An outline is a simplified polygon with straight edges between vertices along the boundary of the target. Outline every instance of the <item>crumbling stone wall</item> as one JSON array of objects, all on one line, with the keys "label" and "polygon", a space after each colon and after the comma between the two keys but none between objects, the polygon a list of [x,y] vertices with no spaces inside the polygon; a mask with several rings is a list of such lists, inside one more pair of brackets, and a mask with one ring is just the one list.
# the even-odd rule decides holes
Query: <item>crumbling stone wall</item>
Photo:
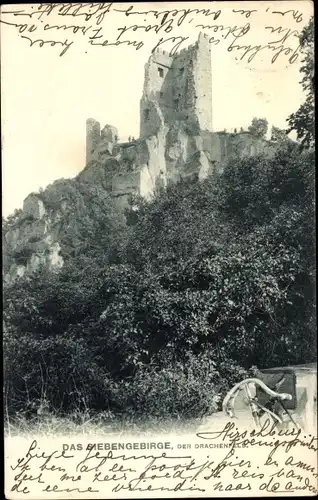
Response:
[{"label": "crumbling stone wall", "polygon": [[100,126],[99,122],[92,118],[88,118],[86,122],[86,164],[90,162],[91,161],[92,155],[97,145],[100,141]]},{"label": "crumbling stone wall", "polygon": [[117,143],[118,134],[115,127],[107,124],[100,133],[100,124],[90,118],[87,123],[87,155],[90,161],[83,172],[85,176],[91,176],[92,180],[101,181],[105,188],[111,191],[114,198],[129,199],[129,194],[137,193],[149,198],[158,186],[164,186],[190,176],[198,179],[202,179],[216,170],[221,171],[229,159],[237,157],[254,155],[271,148],[265,141],[243,133],[238,134],[216,133],[212,132],[212,94],[211,49],[208,36],[200,32],[197,42],[172,56],[167,52],[159,49],[152,54],[146,64],[143,93],[140,103],[140,139],[129,143]]},{"label": "crumbling stone wall", "polygon": [[145,67],[145,77],[143,93],[141,101],[140,126],[140,137],[152,135],[154,131],[153,122],[155,118],[153,112],[154,102],[161,109],[165,124],[171,125],[177,121],[196,122],[201,130],[212,130],[212,102],[211,87],[212,83],[211,66],[211,49],[207,37],[201,33],[197,42],[173,56],[159,49],[150,57]]},{"label": "crumbling stone wall", "polygon": [[199,125],[201,130],[205,130],[212,131],[212,84],[211,61],[211,46],[206,35],[201,33],[200,33],[199,38],[195,46],[194,55],[194,65],[195,93],[196,91],[195,100],[195,115],[198,119]]},{"label": "crumbling stone wall", "polygon": [[[86,166],[78,176],[87,182],[100,186],[112,195],[115,205],[122,214],[129,205],[134,194],[150,199],[157,187],[177,182],[183,178],[203,179],[215,171],[222,171],[228,160],[262,153],[273,154],[276,145],[263,139],[258,139],[247,133],[212,133],[211,53],[208,39],[201,33],[198,41],[172,57],[167,52],[158,50],[150,58],[145,66],[145,76],[143,94],[140,104],[140,138],[129,143],[119,143],[117,128],[107,124],[102,129],[99,122],[91,118],[86,121]],[[59,225],[65,215],[68,206],[57,196],[59,207],[46,207],[41,196],[33,193],[25,199],[22,214],[15,228],[11,229],[4,237],[4,262],[8,278],[34,271],[42,262],[50,268],[63,266],[63,261],[59,240]],[[54,189],[63,194],[63,186],[56,181]]]}]

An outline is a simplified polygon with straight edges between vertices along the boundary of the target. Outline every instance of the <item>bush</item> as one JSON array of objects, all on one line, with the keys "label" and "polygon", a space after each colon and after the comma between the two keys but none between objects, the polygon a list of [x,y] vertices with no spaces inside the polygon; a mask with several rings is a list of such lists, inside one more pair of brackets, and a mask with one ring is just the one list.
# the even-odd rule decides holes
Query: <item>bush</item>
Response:
[{"label": "bush", "polygon": [[54,338],[35,338],[30,335],[19,336],[10,334],[6,335],[5,344],[4,372],[8,406],[8,413],[26,412],[31,416],[37,413],[44,402],[50,412],[67,413],[77,410],[84,411],[88,409],[93,411],[97,409],[101,410],[107,406],[110,390],[109,375],[106,370],[100,367],[94,358],[89,353],[89,349],[83,339],[61,335]]},{"label": "bush", "polygon": [[116,389],[112,394],[111,398],[121,411],[136,417],[141,417],[145,414],[150,417],[156,416],[160,418],[196,418],[211,414],[219,409],[223,398],[233,382],[235,383],[246,376],[246,372],[238,367],[234,362],[218,364],[208,352],[197,356],[189,353],[184,360],[158,369],[151,366],[141,365],[132,378],[116,384]]},{"label": "bush", "polygon": [[15,209],[13,213],[7,217],[2,219],[3,232],[5,233],[12,229],[13,229],[17,226],[19,221],[21,217],[22,211],[21,209]]},{"label": "bush", "polygon": [[111,412],[116,415],[193,417],[216,411],[226,391],[236,382],[246,377],[249,366],[256,364],[261,368],[315,361],[313,231],[313,155],[287,143],[271,159],[265,156],[238,159],[228,164],[221,176],[198,183],[184,182],[157,193],[151,201],[136,200],[130,226],[125,228],[113,214],[110,203],[96,187],[90,188],[64,220],[63,238],[70,237],[73,254],[59,272],[49,273],[44,269],[33,275],[5,285],[4,318],[6,326],[5,343],[5,377],[10,411],[26,408],[30,402],[45,400],[50,408],[71,413],[77,408]]},{"label": "bush", "polygon": [[248,131],[254,136],[258,138],[265,138],[268,128],[268,123],[267,119],[263,118],[258,118],[254,117],[251,124],[248,128]]},{"label": "bush", "polygon": [[33,246],[30,244],[25,244],[22,246],[18,246],[11,254],[12,258],[15,260],[16,264],[26,266],[29,258],[30,258],[34,250]]},{"label": "bush", "polygon": [[100,411],[140,419],[144,416],[162,418],[194,418],[213,413],[219,409],[223,397],[233,384],[247,376],[245,371],[229,360],[218,362],[208,351],[196,357],[190,351],[184,361],[162,366],[137,364],[133,374],[120,380],[113,378],[103,360],[102,354],[92,350],[84,339],[62,335],[58,337],[32,339],[27,335],[21,337],[5,334],[5,353],[4,366],[8,406],[7,411],[9,415],[21,413],[30,418],[45,410],[49,413],[71,413],[75,411],[88,412]]}]

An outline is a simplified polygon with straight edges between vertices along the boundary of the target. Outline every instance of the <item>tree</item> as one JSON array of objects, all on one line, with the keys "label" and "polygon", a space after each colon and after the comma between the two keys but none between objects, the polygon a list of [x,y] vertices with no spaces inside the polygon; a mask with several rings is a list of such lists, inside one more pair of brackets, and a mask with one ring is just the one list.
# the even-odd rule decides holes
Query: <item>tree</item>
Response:
[{"label": "tree", "polygon": [[272,126],[271,133],[271,140],[278,143],[282,143],[287,141],[288,140],[287,131],[274,126]]},{"label": "tree", "polygon": [[304,103],[299,108],[296,112],[291,114],[288,119],[289,128],[287,132],[288,133],[295,129],[297,137],[303,147],[309,148],[314,146],[315,140],[315,121],[314,98],[314,18],[312,17],[307,25],[303,30],[299,38],[300,50],[304,56],[302,60],[303,64],[299,71],[304,75],[301,81],[302,88],[306,95]]},{"label": "tree", "polygon": [[248,131],[254,136],[260,138],[264,138],[266,135],[268,128],[268,123],[267,119],[263,118],[258,118],[254,117],[250,126],[248,127]]},{"label": "tree", "polygon": [[300,145],[292,142],[278,149],[272,159],[265,155],[231,160],[221,175],[196,183],[186,181],[159,191],[151,200],[139,200],[126,244],[129,251],[123,251],[120,262],[107,258],[110,244],[121,230],[116,221],[109,225],[110,206],[107,200],[103,204],[96,190],[88,191],[82,200],[80,185],[74,193],[79,204],[74,211],[76,247],[61,270],[53,274],[44,269],[34,275],[5,285],[4,315],[5,325],[5,377],[11,411],[25,408],[29,400],[41,399],[43,385],[46,399],[52,408],[61,408],[66,412],[87,407],[97,411],[107,408],[115,414],[180,415],[196,416],[215,409],[230,385],[246,377],[246,370],[254,363],[261,368],[315,361],[314,323],[313,194],[313,150],[300,151]]},{"label": "tree", "polygon": [[2,225],[3,233],[5,233],[14,228],[20,217],[22,213],[22,210],[20,209],[15,209],[13,213],[13,214],[8,215],[6,218],[2,218]]},{"label": "tree", "polygon": [[[219,187],[219,211],[240,230],[250,232],[257,226],[269,224],[275,216],[281,205],[291,206],[299,211],[304,210],[307,205],[311,207],[311,217],[313,217],[314,181],[314,155],[312,151],[302,151],[299,145],[291,141],[286,147],[279,147],[273,157],[269,158],[263,155],[239,159],[234,159],[230,161],[224,170]],[[307,240],[308,235],[307,228],[303,234],[303,242]]]},{"label": "tree", "polygon": [[[247,376],[247,369],[253,364],[263,367],[311,362],[316,359],[314,296],[314,151],[288,140],[284,131],[273,126],[271,138],[279,143],[272,157],[262,155],[245,158],[233,158],[225,167],[223,172],[196,184],[188,180],[158,191],[151,200],[137,200],[127,229],[101,187],[80,182],[63,184],[42,193],[47,205],[58,208],[66,198],[69,208],[60,227],[60,238],[68,253],[64,267],[54,274],[43,269],[34,275],[5,285],[4,315],[5,327],[5,377],[11,411],[23,410],[30,400],[45,397],[51,407],[69,412],[77,408],[108,409],[115,414],[194,416],[217,409],[218,402],[231,385]],[[256,137],[265,137],[268,126],[267,120],[254,118],[248,130]],[[304,78],[304,87],[311,89],[310,71]],[[308,116],[303,115],[304,123],[308,125]]]}]

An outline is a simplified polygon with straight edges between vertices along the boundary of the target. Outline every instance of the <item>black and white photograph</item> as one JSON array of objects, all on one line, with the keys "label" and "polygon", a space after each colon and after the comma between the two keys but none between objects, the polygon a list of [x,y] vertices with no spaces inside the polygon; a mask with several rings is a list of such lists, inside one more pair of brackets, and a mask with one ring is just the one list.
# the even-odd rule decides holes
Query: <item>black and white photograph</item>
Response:
[{"label": "black and white photograph", "polygon": [[3,4],[1,8],[2,193],[3,259],[3,398],[5,437],[5,494],[8,499],[146,498],[299,495],[317,495],[317,344],[316,337],[314,35],[313,2],[299,1]]}]

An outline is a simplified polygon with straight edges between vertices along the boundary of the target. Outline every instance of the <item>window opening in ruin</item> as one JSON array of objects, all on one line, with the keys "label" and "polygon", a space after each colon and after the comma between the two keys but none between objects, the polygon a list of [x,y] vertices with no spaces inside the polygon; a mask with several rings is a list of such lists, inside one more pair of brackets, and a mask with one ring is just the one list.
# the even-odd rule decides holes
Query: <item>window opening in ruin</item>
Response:
[{"label": "window opening in ruin", "polygon": [[180,68],[179,71],[181,75],[184,73],[184,68]]},{"label": "window opening in ruin", "polygon": [[160,92],[160,96],[162,99],[163,95],[163,92]]},{"label": "window opening in ruin", "polygon": [[158,70],[159,76],[162,78],[164,75],[164,70],[163,69],[159,67]]},{"label": "window opening in ruin", "polygon": [[178,108],[179,103],[179,99],[175,99],[174,102],[175,107]]},{"label": "window opening in ruin", "polygon": [[148,120],[150,116],[150,112],[149,109],[145,109],[147,110],[144,110],[144,116],[145,120]]}]

